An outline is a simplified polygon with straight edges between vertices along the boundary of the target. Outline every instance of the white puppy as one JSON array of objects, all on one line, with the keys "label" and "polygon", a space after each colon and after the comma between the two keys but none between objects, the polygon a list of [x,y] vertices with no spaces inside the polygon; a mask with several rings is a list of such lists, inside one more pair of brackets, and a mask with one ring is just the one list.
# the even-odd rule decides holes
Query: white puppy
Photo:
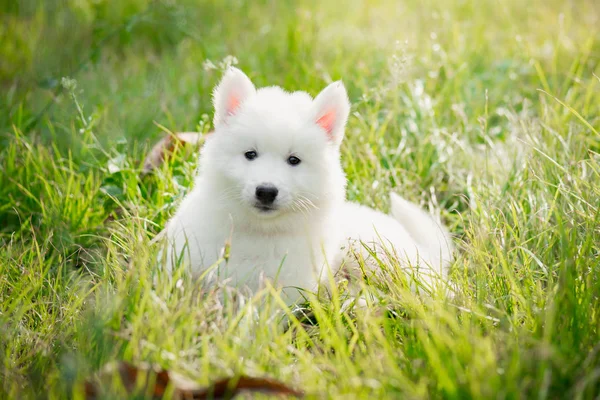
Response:
[{"label": "white puppy", "polygon": [[196,276],[213,266],[209,279],[228,279],[232,284],[258,290],[266,277],[281,287],[288,303],[297,302],[303,290],[313,291],[344,263],[356,262],[355,255],[371,259],[363,243],[385,258],[391,248],[404,264],[418,265],[423,280],[430,281],[433,276],[444,277],[451,258],[452,246],[447,232],[420,208],[392,194],[392,217],[345,200],[346,179],[340,163],[340,147],[350,107],[345,88],[341,82],[330,83],[314,100],[305,92],[288,93],[278,87],[256,89],[248,77],[238,69],[230,68],[214,92],[214,132],[208,136],[201,152],[198,174],[193,189],[182,202],[176,214],[167,225],[166,234],[170,244],[166,262],[168,271],[181,260]]}]

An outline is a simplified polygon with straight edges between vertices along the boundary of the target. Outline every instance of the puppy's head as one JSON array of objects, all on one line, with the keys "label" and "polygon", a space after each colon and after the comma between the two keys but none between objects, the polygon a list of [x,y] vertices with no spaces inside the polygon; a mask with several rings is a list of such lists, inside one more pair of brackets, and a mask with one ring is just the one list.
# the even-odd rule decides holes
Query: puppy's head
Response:
[{"label": "puppy's head", "polygon": [[230,68],[214,92],[214,133],[208,137],[202,152],[200,171],[219,183],[216,190],[222,201],[229,204],[245,216],[263,221],[276,220],[284,216],[307,216],[319,209],[324,209],[344,199],[345,179],[339,158],[339,150],[350,108],[345,88],[340,81],[329,85],[313,100],[307,93],[301,92],[288,93],[278,87],[256,89],[248,77],[240,69]]}]

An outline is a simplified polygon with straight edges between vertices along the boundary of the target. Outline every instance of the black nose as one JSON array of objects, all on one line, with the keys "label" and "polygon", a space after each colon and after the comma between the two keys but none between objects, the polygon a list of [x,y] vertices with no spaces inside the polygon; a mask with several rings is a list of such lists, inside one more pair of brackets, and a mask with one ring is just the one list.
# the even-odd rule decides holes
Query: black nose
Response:
[{"label": "black nose", "polygon": [[261,204],[265,205],[269,205],[273,203],[278,193],[278,189],[275,186],[268,184],[264,185],[259,185],[256,189],[255,195]]}]

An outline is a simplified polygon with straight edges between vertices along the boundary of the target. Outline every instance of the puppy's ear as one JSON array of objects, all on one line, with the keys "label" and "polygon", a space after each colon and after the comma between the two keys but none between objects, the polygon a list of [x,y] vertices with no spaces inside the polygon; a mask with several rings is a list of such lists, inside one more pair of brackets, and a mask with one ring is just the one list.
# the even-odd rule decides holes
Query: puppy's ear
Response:
[{"label": "puppy's ear", "polygon": [[213,93],[213,102],[215,110],[213,123],[215,128],[225,124],[228,118],[238,112],[240,107],[245,100],[256,92],[256,90],[250,79],[240,70],[234,67],[230,67],[226,72],[221,81],[215,89]]},{"label": "puppy's ear", "polygon": [[312,116],[313,120],[327,135],[332,142],[339,145],[343,139],[345,126],[347,121],[350,109],[350,105],[345,87],[341,81],[337,81],[327,86],[315,99],[313,103],[313,112]]}]

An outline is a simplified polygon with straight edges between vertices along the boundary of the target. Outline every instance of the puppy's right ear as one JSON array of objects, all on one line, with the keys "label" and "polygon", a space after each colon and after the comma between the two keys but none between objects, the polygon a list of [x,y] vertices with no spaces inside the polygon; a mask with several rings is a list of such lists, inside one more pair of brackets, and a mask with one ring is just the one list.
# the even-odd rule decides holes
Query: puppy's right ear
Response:
[{"label": "puppy's right ear", "polygon": [[213,93],[213,102],[215,110],[213,124],[215,128],[227,123],[227,119],[238,112],[243,102],[250,96],[257,91],[250,79],[240,70],[234,67],[229,67],[221,81],[215,89]]}]

